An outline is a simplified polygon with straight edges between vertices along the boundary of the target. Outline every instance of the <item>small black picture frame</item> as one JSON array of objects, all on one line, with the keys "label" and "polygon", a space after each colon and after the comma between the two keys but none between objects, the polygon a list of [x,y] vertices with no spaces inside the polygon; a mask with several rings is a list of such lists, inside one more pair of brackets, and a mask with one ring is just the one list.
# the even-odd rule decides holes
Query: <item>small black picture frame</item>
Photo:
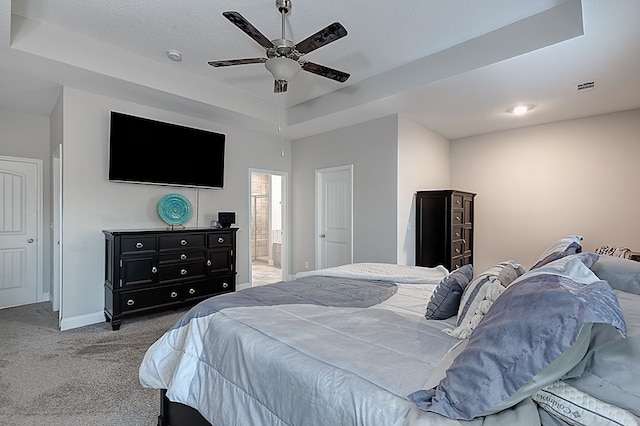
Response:
[{"label": "small black picture frame", "polygon": [[234,224],[236,220],[236,216],[235,212],[218,212],[218,221],[221,227],[224,228],[228,228],[233,224]]}]

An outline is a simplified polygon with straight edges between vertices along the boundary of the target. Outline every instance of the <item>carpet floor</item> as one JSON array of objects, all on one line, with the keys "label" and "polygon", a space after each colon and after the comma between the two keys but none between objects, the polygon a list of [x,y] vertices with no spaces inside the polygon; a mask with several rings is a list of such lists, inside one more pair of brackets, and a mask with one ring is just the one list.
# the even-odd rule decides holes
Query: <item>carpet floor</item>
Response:
[{"label": "carpet floor", "polygon": [[62,332],[58,330],[57,313],[51,312],[50,303],[46,302],[0,310],[0,425],[21,426],[71,426],[80,425],[121,426],[125,425],[146,426],[156,425],[160,402],[160,391],[141,388],[138,379],[138,368],[147,348],[175,323],[186,310],[170,311],[125,318],[119,331],[112,331],[110,324],[106,322]]}]

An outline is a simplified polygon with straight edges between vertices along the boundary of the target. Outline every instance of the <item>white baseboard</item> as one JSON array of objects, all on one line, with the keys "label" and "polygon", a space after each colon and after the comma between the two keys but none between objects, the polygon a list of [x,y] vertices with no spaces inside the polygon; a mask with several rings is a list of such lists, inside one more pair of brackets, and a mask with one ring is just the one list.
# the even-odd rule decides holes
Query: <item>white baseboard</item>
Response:
[{"label": "white baseboard", "polygon": [[83,326],[95,324],[105,321],[104,311],[97,312],[83,315],[81,315],[68,318],[63,318],[60,322],[60,327],[61,331],[69,330],[74,328],[83,327]]},{"label": "white baseboard", "polygon": [[246,283],[238,284],[236,286],[236,290],[240,290],[244,289],[249,288],[251,287],[249,283],[247,281]]}]

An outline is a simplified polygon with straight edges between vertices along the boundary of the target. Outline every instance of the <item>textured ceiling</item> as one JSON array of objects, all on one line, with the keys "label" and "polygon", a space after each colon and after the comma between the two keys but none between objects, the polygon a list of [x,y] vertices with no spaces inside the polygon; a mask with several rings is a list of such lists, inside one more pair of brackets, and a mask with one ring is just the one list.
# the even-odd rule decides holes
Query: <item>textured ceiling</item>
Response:
[{"label": "textured ceiling", "polygon": [[[207,61],[264,56],[264,49],[221,15],[223,11],[236,10],[271,40],[281,37],[281,21],[274,1],[266,0],[184,0],[92,1],[0,0],[0,107],[48,115],[63,84],[204,117],[271,132],[284,115],[288,138],[295,138],[398,112],[450,139],[487,132],[640,107],[640,84],[635,80],[640,71],[640,28],[635,21],[640,14],[640,3],[636,0],[536,0],[421,0],[394,2],[375,0],[327,1],[295,0],[285,26],[287,38],[297,42],[337,20],[345,26],[349,35],[304,56],[308,60],[352,74],[344,84],[302,71],[291,80],[286,94],[273,94],[273,79],[261,63],[214,69]],[[504,112],[517,101],[537,105],[529,116],[516,118]],[[596,89],[578,94],[574,87],[583,81],[596,81]],[[168,49],[180,50],[184,59],[175,63],[165,56]]]}]

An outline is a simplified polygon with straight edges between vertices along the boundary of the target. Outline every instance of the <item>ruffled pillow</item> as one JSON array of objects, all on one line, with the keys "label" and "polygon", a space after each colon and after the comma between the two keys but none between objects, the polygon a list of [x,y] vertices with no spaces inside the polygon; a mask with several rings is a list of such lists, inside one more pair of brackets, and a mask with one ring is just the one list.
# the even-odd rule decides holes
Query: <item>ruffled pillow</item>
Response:
[{"label": "ruffled pillow", "polygon": [[443,331],[450,335],[459,339],[467,339],[483,318],[506,287],[525,272],[521,265],[512,260],[510,261],[502,262],[490,268],[475,278],[464,290],[458,311],[457,327],[454,329],[444,329]]}]

